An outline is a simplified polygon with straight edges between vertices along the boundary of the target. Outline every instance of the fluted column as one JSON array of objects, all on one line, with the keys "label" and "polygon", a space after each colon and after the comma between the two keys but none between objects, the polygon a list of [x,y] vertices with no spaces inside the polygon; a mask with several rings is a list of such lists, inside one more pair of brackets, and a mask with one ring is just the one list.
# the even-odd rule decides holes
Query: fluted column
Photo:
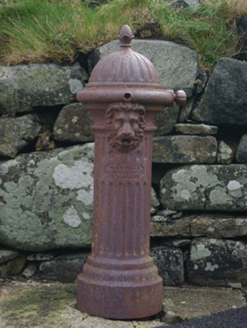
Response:
[{"label": "fluted column", "polygon": [[111,318],[125,319],[146,317],[160,311],[162,304],[162,279],[158,276],[157,269],[154,265],[152,259],[149,255],[150,247],[150,220],[151,198],[151,170],[152,148],[152,134],[155,128],[151,123],[143,127],[143,134],[138,144],[130,149],[112,146],[107,124],[98,126],[97,121],[94,126],[95,140],[94,204],[92,253],[89,257],[78,280],[78,299],[77,304],[79,309],[90,314]]}]

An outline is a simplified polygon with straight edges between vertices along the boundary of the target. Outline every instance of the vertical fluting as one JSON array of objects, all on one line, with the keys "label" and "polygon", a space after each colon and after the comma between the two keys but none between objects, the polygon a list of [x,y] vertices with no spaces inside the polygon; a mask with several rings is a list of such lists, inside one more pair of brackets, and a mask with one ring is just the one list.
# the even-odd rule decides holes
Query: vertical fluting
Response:
[{"label": "vertical fluting", "polygon": [[[98,248],[99,242],[98,238],[99,234],[98,230],[99,222],[99,210],[100,206],[99,201],[99,174],[95,174],[94,177],[94,196],[93,217],[93,226],[92,251],[92,255],[94,255],[98,253]],[[102,141],[102,136],[98,133],[96,134],[95,135],[95,153],[94,170],[95,172],[99,172],[100,168],[99,161],[97,154],[99,154]]]},{"label": "vertical fluting", "polygon": [[143,221],[143,239],[144,251],[145,255],[149,254],[150,242],[150,217],[151,203],[150,205],[151,192],[149,192],[150,188],[150,187],[147,186],[147,182],[145,182],[143,183],[144,195],[144,203],[146,206],[146,211],[144,212]]},{"label": "vertical fluting", "polygon": [[138,254],[138,253],[137,246],[138,248],[137,234],[133,232],[137,231],[138,227],[138,217],[137,219],[138,208],[136,204],[137,204],[136,184],[136,182],[132,182],[133,192],[133,209],[132,214],[134,219],[132,223],[132,232],[131,237],[133,245],[133,249],[132,253],[134,256],[135,258]]},{"label": "vertical fluting", "polygon": [[[147,154],[146,152],[147,168],[147,173],[146,171],[147,177],[147,181],[150,181],[150,187],[151,187],[151,183],[152,165],[152,156],[153,140],[152,133],[147,133],[146,140],[146,148]],[[151,192],[151,188],[150,189]],[[151,200],[151,197],[150,198]]]},{"label": "vertical fluting", "polygon": [[108,255],[111,256],[113,255],[114,243],[114,232],[112,228],[113,224],[112,219],[113,208],[112,207],[111,200],[113,199],[114,195],[114,186],[113,182],[109,182],[108,185],[108,191],[107,196],[108,194],[107,205],[107,211],[106,213],[107,217],[107,221],[108,233],[106,234],[107,238],[107,245]]},{"label": "vertical fluting", "polygon": [[142,223],[143,203],[143,190],[142,190],[140,182],[139,181],[135,183],[135,198],[136,202],[135,205],[137,210],[136,211],[136,215],[135,219],[137,224],[136,227],[135,231],[136,243],[136,252],[137,256],[141,256],[142,250]]},{"label": "vertical fluting", "polygon": [[146,198],[145,202],[148,209],[150,210],[145,214],[147,214],[145,219],[146,223],[145,228],[146,226],[146,253],[149,253],[150,247],[150,220],[151,200],[151,194],[152,166],[152,145],[153,137],[151,132],[147,133],[146,134],[146,156],[147,169],[146,173],[147,179],[146,178],[147,183],[144,187],[146,191]]},{"label": "vertical fluting", "polygon": [[107,206],[106,208],[107,198],[107,184],[105,181],[101,181],[100,186],[100,196],[99,194],[100,200],[99,202],[100,206],[100,226],[104,228],[103,229],[103,232],[102,229],[99,229],[100,236],[99,237],[99,241],[100,245],[99,254],[102,255],[106,252],[107,252],[107,235],[104,230],[105,230],[104,227],[108,226],[107,225],[107,218],[106,214]]},{"label": "vertical fluting", "polygon": [[140,182],[139,182],[137,183],[136,184],[137,201],[136,205],[138,209],[137,211],[137,215],[136,220],[137,220],[136,239],[136,245],[137,255],[140,256],[142,255],[142,246],[143,248],[142,241],[142,215],[143,209],[142,207],[143,203],[142,199],[143,197],[143,193]]},{"label": "vertical fluting", "polygon": [[129,240],[131,236],[130,230],[129,227],[129,221],[132,219],[131,206],[129,194],[130,194],[130,184],[128,181],[125,186],[125,209],[123,227],[123,254],[124,258],[128,258],[129,252]]},{"label": "vertical fluting", "polygon": [[[123,243],[124,235],[123,237],[124,232],[123,230],[124,220],[125,214],[124,216],[125,210],[125,187],[124,183],[120,182],[117,186],[118,191],[115,194],[115,209],[116,207],[115,216],[115,220],[117,224],[116,236],[118,240],[116,250],[116,256],[118,257],[122,257],[123,253],[123,249],[124,247]],[[119,209],[119,210],[116,209],[120,208]]]},{"label": "vertical fluting", "polygon": [[[142,257],[149,254],[150,213],[151,201],[151,162],[152,140],[152,133],[147,133],[143,139],[141,151],[127,153],[127,160],[119,159],[110,156],[107,150],[104,156],[101,155],[103,149],[109,149],[105,133],[98,133],[96,137],[95,154],[95,173],[94,196],[94,214],[93,237],[93,254],[102,257],[124,259]],[[137,172],[142,171],[139,178],[136,178]],[[121,176],[121,168],[124,169]]]}]

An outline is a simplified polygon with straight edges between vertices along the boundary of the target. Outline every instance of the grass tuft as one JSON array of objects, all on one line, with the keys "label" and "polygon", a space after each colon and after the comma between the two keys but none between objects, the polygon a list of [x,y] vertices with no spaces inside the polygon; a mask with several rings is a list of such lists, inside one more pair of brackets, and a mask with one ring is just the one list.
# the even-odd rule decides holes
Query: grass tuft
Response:
[{"label": "grass tuft", "polygon": [[0,64],[15,65],[20,63],[41,62],[52,62],[62,64],[72,64],[80,52],[87,53],[99,46],[116,38],[122,25],[129,24],[134,34],[141,35],[139,31],[147,29],[151,26],[157,26],[151,37],[173,41],[186,45],[198,51],[202,65],[210,71],[220,57],[229,57],[242,50],[236,30],[236,19],[247,13],[247,0],[202,0],[200,5],[197,9],[175,8],[171,5],[171,0],[113,0],[99,7],[91,8],[86,0],[0,0]]},{"label": "grass tuft", "polygon": [[[220,4],[222,2],[226,2],[230,10],[232,16],[233,15],[239,17],[247,14],[247,1],[245,0],[227,0],[223,1],[221,0],[216,1]],[[212,4],[213,2],[217,2],[214,0],[201,0],[201,4],[202,3]]]},{"label": "grass tuft", "polygon": [[199,54],[202,66],[207,70],[211,70],[219,58],[224,57],[230,57],[241,49],[241,45],[239,45],[239,37],[236,30],[236,15],[232,11],[227,2],[223,0],[212,0],[208,3],[204,2],[199,6],[197,10],[182,8],[175,10],[174,9],[169,1],[166,2],[166,6],[161,10],[161,5],[156,6],[154,15],[157,17],[162,29],[165,39],[183,44],[197,50]]}]

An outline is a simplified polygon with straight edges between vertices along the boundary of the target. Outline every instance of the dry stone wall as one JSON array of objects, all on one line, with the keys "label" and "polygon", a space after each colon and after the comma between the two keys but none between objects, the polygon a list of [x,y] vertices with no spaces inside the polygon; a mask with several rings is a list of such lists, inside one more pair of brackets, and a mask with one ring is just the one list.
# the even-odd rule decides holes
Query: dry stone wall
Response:
[{"label": "dry stone wall", "polygon": [[[155,121],[158,128],[153,139],[153,183],[150,214],[151,220],[151,254],[166,285],[180,285],[185,282],[207,286],[222,286],[247,284],[247,124],[247,62],[224,57],[220,60],[209,78],[199,65],[197,53],[191,49],[166,41],[135,40],[132,47],[152,61],[158,72],[161,84],[168,89],[184,89],[189,99],[184,107],[165,108]],[[41,64],[21,65],[13,67],[0,66],[0,275],[1,279],[18,275],[29,278],[67,282],[75,280],[81,270],[90,251],[92,227],[93,188],[94,137],[90,127],[93,121],[89,111],[85,110],[83,104],[76,103],[75,96],[84,86],[92,69],[102,57],[118,49],[118,41],[113,41],[91,52],[87,62],[68,67]],[[87,73],[82,66],[90,68]]]}]

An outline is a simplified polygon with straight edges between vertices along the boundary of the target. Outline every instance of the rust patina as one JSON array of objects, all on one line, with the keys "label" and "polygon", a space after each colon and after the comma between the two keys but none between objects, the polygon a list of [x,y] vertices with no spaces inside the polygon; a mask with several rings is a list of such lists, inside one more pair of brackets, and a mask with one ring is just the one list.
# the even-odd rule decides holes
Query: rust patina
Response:
[{"label": "rust patina", "polygon": [[180,106],[186,103],[186,96],[183,91],[179,91],[175,94],[172,90],[166,90],[160,85],[157,73],[151,62],[145,57],[131,50],[130,45],[133,36],[129,27],[124,25],[119,36],[121,49],[101,59],[95,67],[86,88],[77,94],[78,101],[85,103],[85,107],[91,111],[94,117],[94,123],[92,127],[95,134],[94,193],[93,234],[92,251],[77,281],[77,306],[80,311],[88,313],[92,315],[115,319],[131,319],[148,317],[157,313],[162,310],[162,280],[152,259],[149,255],[150,249],[151,169],[152,149],[152,136],[156,128],[153,123],[153,119],[166,106],[172,106],[175,100]]}]

